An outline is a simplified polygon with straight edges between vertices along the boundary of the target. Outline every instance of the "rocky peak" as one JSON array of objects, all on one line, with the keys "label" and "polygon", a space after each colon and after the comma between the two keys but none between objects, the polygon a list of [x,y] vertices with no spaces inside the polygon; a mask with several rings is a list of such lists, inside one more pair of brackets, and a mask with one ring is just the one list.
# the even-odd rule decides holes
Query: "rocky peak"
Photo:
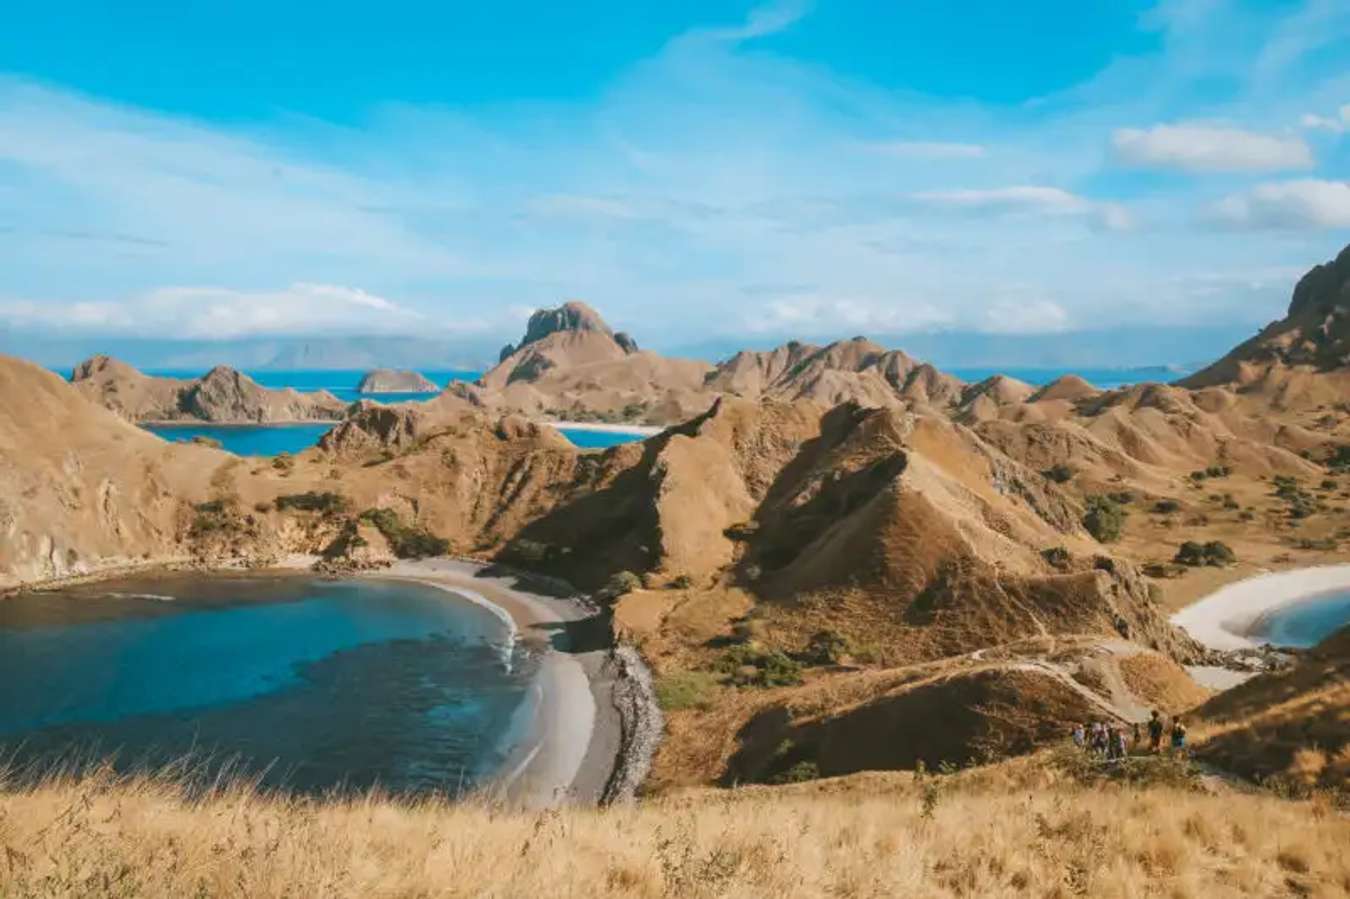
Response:
[{"label": "rocky peak", "polygon": [[580,301],[570,301],[556,308],[538,310],[532,314],[528,322],[524,338],[517,349],[542,340],[555,333],[564,332],[598,332],[614,338],[613,332],[594,309]]}]

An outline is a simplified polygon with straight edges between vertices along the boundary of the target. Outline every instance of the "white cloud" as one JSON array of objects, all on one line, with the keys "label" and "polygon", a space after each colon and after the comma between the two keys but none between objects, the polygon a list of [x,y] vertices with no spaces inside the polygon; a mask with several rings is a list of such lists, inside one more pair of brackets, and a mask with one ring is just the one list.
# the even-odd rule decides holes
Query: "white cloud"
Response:
[{"label": "white cloud", "polygon": [[873,143],[868,146],[874,152],[899,158],[936,160],[949,159],[978,159],[987,156],[986,148],[979,144],[955,142],[897,140]]},{"label": "white cloud", "polygon": [[908,300],[887,300],[862,296],[833,296],[816,294],[779,299],[769,303],[746,321],[747,330],[758,333],[812,336],[876,333],[896,334],[950,326],[953,322],[951,311],[931,302]]},{"label": "white cloud", "polygon": [[986,333],[1016,334],[1050,333],[1067,331],[1070,325],[1070,317],[1066,310],[1058,304],[1046,299],[1004,300],[996,302],[985,311],[983,329]]},{"label": "white cloud", "polygon": [[1350,229],[1350,182],[1302,179],[1291,181],[1261,184],[1246,192],[1227,196],[1212,208],[1213,217],[1224,225],[1245,228],[1298,229]]},{"label": "white cloud", "polygon": [[1312,130],[1323,130],[1338,134],[1343,133],[1350,129],[1350,103],[1340,107],[1335,117],[1325,116],[1314,114],[1305,114],[1300,121],[1302,127]]},{"label": "white cloud", "polygon": [[298,283],[279,290],[245,291],[214,287],[165,287],[123,300],[66,303],[27,301],[0,301],[0,322],[17,328],[130,335],[153,335],[202,340],[220,340],[260,336],[301,336],[313,334],[377,334],[384,335],[481,330],[482,322],[468,321],[437,322],[382,297],[354,288],[334,285]]},{"label": "white cloud", "polygon": [[1175,169],[1191,172],[1227,172],[1264,171],[1312,168],[1314,161],[1309,147],[1299,137],[1279,137],[1228,127],[1198,124],[1158,125],[1148,129],[1119,129],[1112,135],[1112,144],[1117,160],[1131,167]]},{"label": "white cloud", "polygon": [[741,25],[723,28],[713,28],[695,32],[719,40],[733,43],[774,34],[784,31],[800,20],[809,12],[810,4],[804,0],[779,0],[752,9]]},{"label": "white cloud", "polygon": [[1082,217],[1109,230],[1128,230],[1135,224],[1127,209],[1116,203],[1095,201],[1056,187],[1029,185],[1019,185],[989,189],[963,189],[919,192],[912,196],[915,200],[936,206],[969,211],[1014,214],[1030,214],[1065,217]]}]

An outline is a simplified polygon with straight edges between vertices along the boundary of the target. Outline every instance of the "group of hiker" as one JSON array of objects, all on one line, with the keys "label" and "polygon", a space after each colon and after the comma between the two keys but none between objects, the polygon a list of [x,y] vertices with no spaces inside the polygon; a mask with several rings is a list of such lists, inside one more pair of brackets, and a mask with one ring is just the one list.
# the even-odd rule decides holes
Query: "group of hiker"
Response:
[{"label": "group of hiker", "polygon": [[[1080,749],[1104,760],[1113,761],[1124,759],[1129,753],[1131,748],[1138,749],[1143,739],[1140,722],[1133,723],[1128,738],[1126,725],[1099,720],[1086,724],[1075,724],[1072,731],[1073,743]],[[1185,753],[1187,729],[1181,717],[1174,715],[1169,729],[1165,719],[1154,709],[1146,725],[1148,734],[1149,751],[1154,754],[1162,753],[1164,735],[1170,733],[1170,745],[1173,753]]]}]

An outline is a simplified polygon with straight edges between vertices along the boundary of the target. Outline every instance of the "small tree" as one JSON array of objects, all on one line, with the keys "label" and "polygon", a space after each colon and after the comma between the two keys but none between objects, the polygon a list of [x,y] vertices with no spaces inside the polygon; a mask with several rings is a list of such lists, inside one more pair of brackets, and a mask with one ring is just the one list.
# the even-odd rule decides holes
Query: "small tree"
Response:
[{"label": "small tree", "polygon": [[1041,472],[1047,479],[1057,483],[1064,483],[1072,479],[1075,473],[1073,468],[1063,463],[1059,463]]},{"label": "small tree", "polygon": [[1087,496],[1085,514],[1082,521],[1084,528],[1096,539],[1102,543],[1114,542],[1120,538],[1126,515],[1125,509],[1110,497],[1101,495]]}]

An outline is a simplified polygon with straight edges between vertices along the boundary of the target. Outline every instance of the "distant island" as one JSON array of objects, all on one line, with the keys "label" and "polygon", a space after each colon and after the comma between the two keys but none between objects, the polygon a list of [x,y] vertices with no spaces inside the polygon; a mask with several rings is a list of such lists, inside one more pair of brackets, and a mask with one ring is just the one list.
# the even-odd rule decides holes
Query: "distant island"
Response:
[{"label": "distant island", "polygon": [[382,368],[368,372],[358,384],[358,391],[363,394],[410,392],[438,392],[439,386],[416,371],[387,369]]}]

